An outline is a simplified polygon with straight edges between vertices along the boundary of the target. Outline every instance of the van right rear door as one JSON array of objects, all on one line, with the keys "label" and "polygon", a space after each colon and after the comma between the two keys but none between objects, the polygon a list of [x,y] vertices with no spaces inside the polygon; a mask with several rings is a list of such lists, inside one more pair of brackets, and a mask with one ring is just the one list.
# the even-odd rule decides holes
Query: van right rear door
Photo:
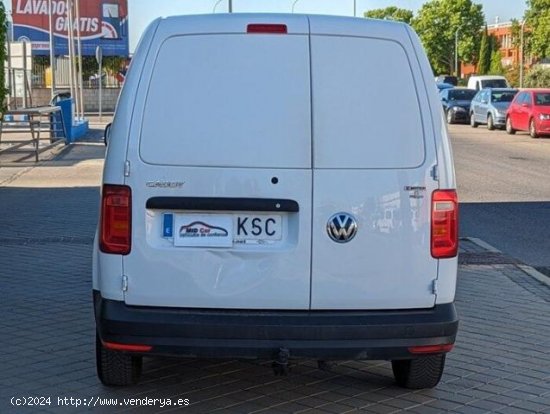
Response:
[{"label": "van right rear door", "polygon": [[[311,309],[387,309],[430,308],[436,303],[432,285],[437,277],[438,262],[430,254],[430,214],[431,194],[439,185],[429,174],[436,163],[430,109],[416,59],[404,26],[401,40],[384,38],[384,24],[373,22],[374,33],[369,36],[368,25],[361,25],[362,33],[333,34],[338,31],[322,18],[311,17],[312,100],[313,122],[313,224]],[[350,231],[353,220],[358,227],[355,235]],[[394,24],[390,29],[401,29]]]}]

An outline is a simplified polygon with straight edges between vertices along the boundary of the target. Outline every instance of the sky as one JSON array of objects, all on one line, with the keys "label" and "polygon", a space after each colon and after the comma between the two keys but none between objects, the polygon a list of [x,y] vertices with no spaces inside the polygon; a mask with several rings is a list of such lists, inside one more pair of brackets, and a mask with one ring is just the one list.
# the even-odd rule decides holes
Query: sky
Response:
[{"label": "sky", "polygon": [[[142,32],[149,22],[160,16],[166,16],[178,14],[194,14],[211,13],[217,0],[128,0],[130,20],[130,50],[133,51]],[[489,24],[494,23],[497,16],[501,22],[508,21],[513,18],[521,19],[525,10],[525,0],[475,0],[473,2],[482,4],[486,19]],[[308,13],[342,15],[352,16],[354,0],[298,0],[295,6],[295,13]],[[291,11],[294,0],[233,0],[233,12],[280,12],[285,13]],[[361,15],[366,10],[391,6],[410,9],[416,12],[426,0],[356,0],[357,8],[357,15]],[[227,0],[221,0],[215,12],[227,12]]]},{"label": "sky", "polygon": [[[128,0],[130,40],[130,51],[133,51],[140,37],[147,25],[157,17],[184,14],[197,14],[212,13],[216,0]],[[494,23],[497,16],[501,22],[508,21],[513,18],[521,19],[525,10],[525,0],[474,0],[474,3],[482,4],[486,19],[489,24]],[[297,0],[295,7],[295,13],[307,13],[341,15],[353,15],[354,0]],[[294,0],[233,0],[233,12],[265,12],[286,13],[291,11]],[[426,0],[355,0],[357,5],[357,16],[367,10],[392,6],[414,10],[415,14]],[[227,12],[227,0],[221,0],[216,9],[218,13]],[[7,10],[11,10],[11,0],[2,0],[5,4]]]}]

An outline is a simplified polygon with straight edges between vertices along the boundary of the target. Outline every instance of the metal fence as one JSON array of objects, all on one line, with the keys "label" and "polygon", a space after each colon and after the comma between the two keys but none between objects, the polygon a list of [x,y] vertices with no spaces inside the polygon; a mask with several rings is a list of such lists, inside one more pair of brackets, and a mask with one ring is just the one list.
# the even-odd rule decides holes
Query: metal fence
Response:
[{"label": "metal fence", "polygon": [[[49,62],[37,61],[33,59],[31,79],[32,79],[32,87],[50,87],[51,83],[48,78],[49,77],[48,73],[50,68]],[[55,83],[57,88],[68,88],[70,83],[70,58],[63,56],[61,57],[56,57]],[[121,84],[116,77],[104,71],[102,75],[103,87],[121,88]],[[83,77],[83,86],[87,88],[95,88],[99,87],[99,77],[96,70],[96,73]]]}]

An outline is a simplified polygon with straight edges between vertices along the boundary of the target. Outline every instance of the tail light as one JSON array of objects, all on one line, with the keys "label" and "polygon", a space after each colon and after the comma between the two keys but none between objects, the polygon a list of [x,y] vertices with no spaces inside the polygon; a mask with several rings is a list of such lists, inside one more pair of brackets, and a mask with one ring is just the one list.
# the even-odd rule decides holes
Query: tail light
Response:
[{"label": "tail light", "polygon": [[287,26],[284,24],[247,24],[247,33],[268,34],[287,34]]},{"label": "tail light", "polygon": [[417,346],[409,347],[408,349],[410,353],[415,354],[427,354],[444,353],[449,352],[453,349],[453,344],[442,344],[438,345],[433,345]]},{"label": "tail light", "polygon": [[435,190],[432,195],[431,239],[431,253],[434,258],[450,258],[457,256],[458,246],[458,202],[457,195],[455,190]]},{"label": "tail light", "polygon": [[152,346],[148,345],[126,344],[110,342],[102,341],[102,345],[107,349],[118,351],[139,352],[148,352],[152,350]]},{"label": "tail light", "polygon": [[118,254],[126,255],[130,253],[131,249],[131,189],[126,185],[103,185],[100,223],[99,246],[101,251],[105,253]]}]

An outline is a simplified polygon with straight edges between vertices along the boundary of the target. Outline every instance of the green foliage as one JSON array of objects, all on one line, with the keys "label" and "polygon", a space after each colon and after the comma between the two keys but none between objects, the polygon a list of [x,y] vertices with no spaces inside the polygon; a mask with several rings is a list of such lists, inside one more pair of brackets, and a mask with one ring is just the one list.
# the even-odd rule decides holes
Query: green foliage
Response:
[{"label": "green foliage", "polygon": [[116,56],[106,56],[104,57],[103,58],[103,67],[105,71],[113,75],[117,73],[123,66],[125,62],[125,58],[124,57]]},{"label": "green foliage", "polygon": [[[2,62],[2,66],[4,67],[7,57],[6,45],[7,39],[7,27],[8,29],[6,12],[4,3],[0,1],[0,62]],[[5,111],[6,107],[6,98],[8,91],[6,87],[5,71],[3,68],[0,72],[0,112]]]},{"label": "green foliage", "polygon": [[531,69],[525,78],[524,87],[533,88],[550,88],[550,69],[538,66]]},{"label": "green foliage", "polygon": [[484,75],[488,73],[490,69],[491,61],[492,44],[492,40],[488,34],[487,30],[487,26],[485,26],[485,29],[482,35],[480,46],[480,52],[477,71],[479,75]]},{"label": "green foliage", "polygon": [[481,5],[476,4],[471,0],[429,0],[421,8],[418,14],[412,21],[412,25],[419,35],[435,73],[452,73],[454,69],[455,35],[458,29],[458,55],[460,60],[467,63],[476,63],[479,56],[481,34],[479,28],[485,23]]},{"label": "green foliage", "polygon": [[514,64],[506,67],[504,71],[505,73],[504,75],[507,79],[511,86],[516,88],[519,87],[519,64]]},{"label": "green foliage", "polygon": [[489,74],[494,75],[503,75],[504,73],[504,69],[502,63],[502,56],[499,50],[494,50],[491,55],[491,58]]},{"label": "green foliage", "polygon": [[413,13],[411,10],[398,8],[394,6],[384,8],[369,10],[364,13],[364,16],[369,18],[380,19],[393,20],[402,22],[410,24],[413,18]]},{"label": "green foliage", "polygon": [[525,19],[527,19],[526,25],[530,30],[530,39],[527,51],[539,58],[550,57],[550,0],[527,0],[527,9],[525,15]]}]

